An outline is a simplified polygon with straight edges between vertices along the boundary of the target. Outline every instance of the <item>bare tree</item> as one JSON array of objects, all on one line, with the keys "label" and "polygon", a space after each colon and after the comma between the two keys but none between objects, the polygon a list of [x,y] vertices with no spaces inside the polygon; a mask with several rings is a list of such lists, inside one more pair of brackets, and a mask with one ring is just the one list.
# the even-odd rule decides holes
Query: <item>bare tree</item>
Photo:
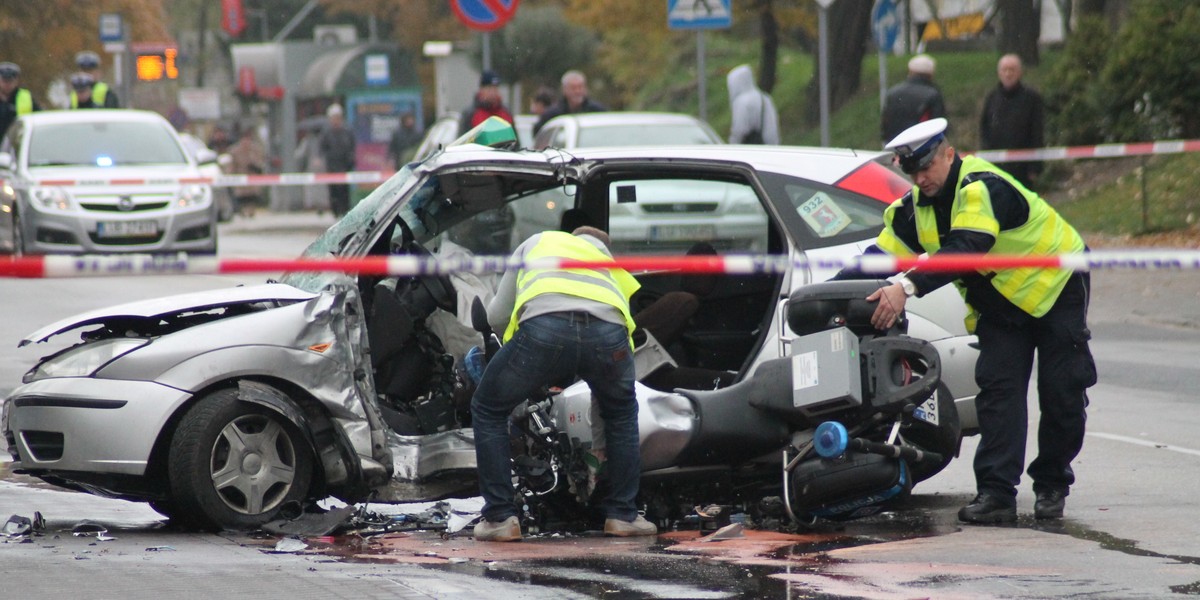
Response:
[{"label": "bare tree", "polygon": [[1038,41],[1040,37],[1041,16],[1035,5],[1033,0],[997,0],[996,4],[1000,17],[1001,28],[998,42],[1000,53],[1016,53],[1026,65],[1035,65],[1039,63]]}]

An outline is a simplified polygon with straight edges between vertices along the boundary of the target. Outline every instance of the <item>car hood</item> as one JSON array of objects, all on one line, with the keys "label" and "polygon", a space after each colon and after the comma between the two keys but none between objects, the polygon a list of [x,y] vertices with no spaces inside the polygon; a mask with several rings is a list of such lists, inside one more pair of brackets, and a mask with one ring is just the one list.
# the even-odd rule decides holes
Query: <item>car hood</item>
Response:
[{"label": "car hood", "polygon": [[292,302],[309,300],[317,295],[285,284],[263,284],[252,286],[243,286],[203,291],[138,301],[90,311],[72,316],[43,327],[28,335],[19,342],[18,348],[33,342],[43,342],[56,335],[76,328],[100,324],[113,320],[163,317],[179,313],[205,310],[268,301],[283,301]]}]

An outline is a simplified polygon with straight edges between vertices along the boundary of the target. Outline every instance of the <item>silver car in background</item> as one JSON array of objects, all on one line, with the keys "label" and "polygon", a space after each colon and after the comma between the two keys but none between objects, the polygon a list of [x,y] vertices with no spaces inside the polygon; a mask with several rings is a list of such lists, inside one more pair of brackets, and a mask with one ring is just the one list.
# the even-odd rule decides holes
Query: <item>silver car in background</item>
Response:
[{"label": "silver car in background", "polygon": [[193,155],[168,121],[156,112],[121,109],[117,110],[47,111],[26,114],[15,121],[0,145],[0,175],[4,205],[9,207],[3,226],[13,254],[144,252],[217,252],[217,233],[212,188],[204,182],[199,162],[209,159],[203,152]]}]

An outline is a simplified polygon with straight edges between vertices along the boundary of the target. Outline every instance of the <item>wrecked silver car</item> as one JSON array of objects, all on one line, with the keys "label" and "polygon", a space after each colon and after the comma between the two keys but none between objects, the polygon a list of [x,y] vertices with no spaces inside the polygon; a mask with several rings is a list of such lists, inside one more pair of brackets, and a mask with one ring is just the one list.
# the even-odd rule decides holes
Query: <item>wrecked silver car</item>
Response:
[{"label": "wrecked silver car", "polygon": [[[203,527],[254,529],[276,518],[284,505],[334,496],[346,502],[406,502],[476,494],[469,414],[470,388],[463,357],[481,338],[469,325],[472,300],[489,300],[495,277],[468,273],[397,278],[324,272],[285,274],[278,282],[143,301],[78,315],[42,328],[21,340],[23,346],[79,331],[80,343],[40,360],[5,402],[2,426],[17,470],[66,488],[149,503],[176,522]],[[694,251],[841,258],[857,255],[878,234],[885,205],[907,187],[876,152],[795,148],[703,147],[514,151],[471,145],[447,148],[424,162],[404,167],[310,245],[304,255],[319,258],[400,255],[439,256],[506,255],[528,235],[576,218],[610,229],[624,252],[683,255]],[[687,289],[700,299],[681,334],[642,357],[643,378],[638,392],[668,397],[674,388],[712,389],[740,382],[765,362],[786,357],[797,334],[789,329],[782,299],[802,285],[827,279],[833,272],[804,268],[785,273],[702,282],[673,273],[635,273],[644,287],[634,299],[635,311],[671,291]],[[942,380],[953,399],[964,433],[974,431],[973,338],[964,331],[962,300],[947,288],[910,304],[908,334],[932,342],[942,357]],[[716,222],[733,210],[758,230],[733,239],[718,238]],[[670,221],[628,217],[668,212]]]}]

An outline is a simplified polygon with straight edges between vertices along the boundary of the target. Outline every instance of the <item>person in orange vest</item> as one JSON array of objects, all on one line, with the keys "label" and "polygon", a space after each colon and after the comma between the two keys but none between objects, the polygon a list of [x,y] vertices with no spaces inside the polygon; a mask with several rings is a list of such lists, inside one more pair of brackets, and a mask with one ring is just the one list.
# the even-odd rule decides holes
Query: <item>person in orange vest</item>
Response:
[{"label": "person in orange vest", "polygon": [[20,87],[20,67],[13,62],[0,62],[0,136],[5,133],[17,117],[41,109],[28,89]]},{"label": "person in orange vest", "polygon": [[[105,82],[100,81],[100,58],[97,53],[90,51],[81,51],[75,55],[76,64],[79,70],[93,78],[89,96],[94,108],[119,108],[120,104],[116,95]],[[71,108],[80,108],[82,101],[78,89],[70,94]]]}]

